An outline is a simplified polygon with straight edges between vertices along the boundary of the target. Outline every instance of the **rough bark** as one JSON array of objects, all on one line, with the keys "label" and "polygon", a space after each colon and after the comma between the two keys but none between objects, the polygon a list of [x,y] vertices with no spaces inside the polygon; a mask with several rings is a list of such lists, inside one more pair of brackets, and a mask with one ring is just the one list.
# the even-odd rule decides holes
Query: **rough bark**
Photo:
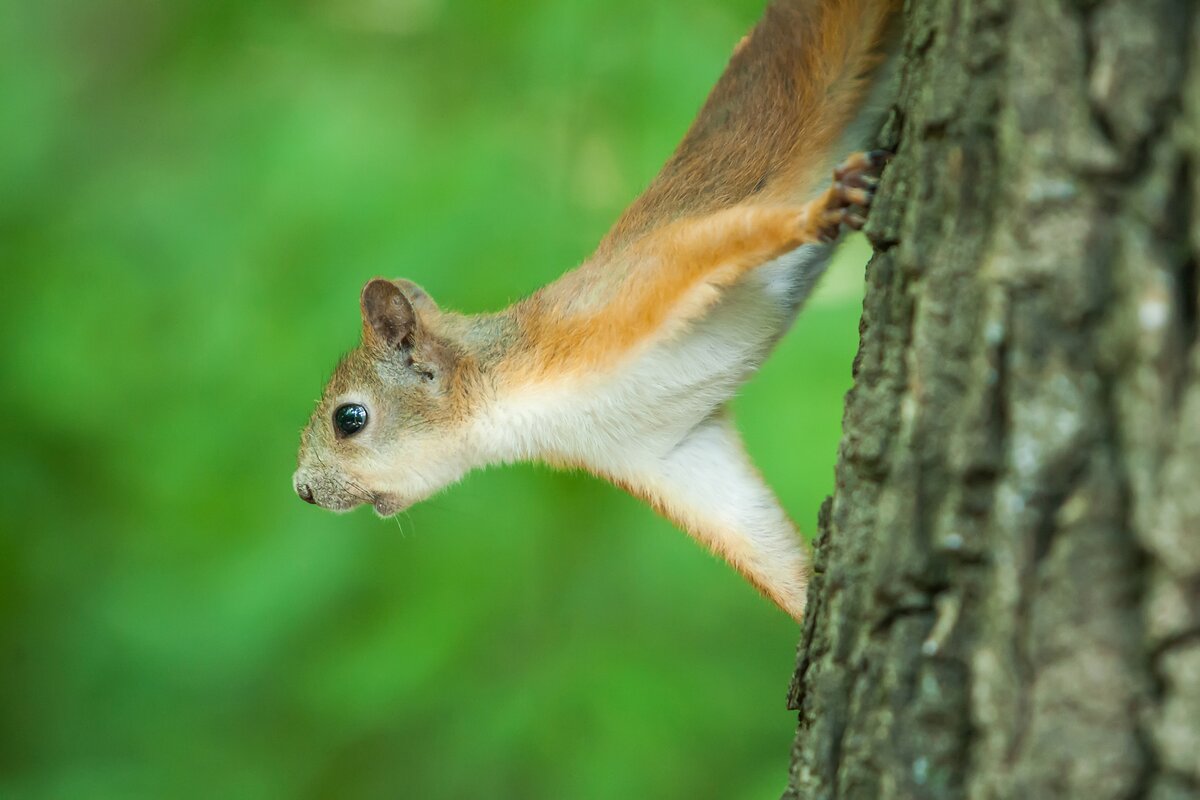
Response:
[{"label": "rough bark", "polygon": [[907,10],[902,94],[887,136],[899,145],[869,226],[880,251],[869,268],[854,386],[847,400],[835,492],[822,511],[814,582],[790,699],[801,714],[787,798],[1200,798],[1200,281],[1200,15],[1189,0],[913,0]]}]

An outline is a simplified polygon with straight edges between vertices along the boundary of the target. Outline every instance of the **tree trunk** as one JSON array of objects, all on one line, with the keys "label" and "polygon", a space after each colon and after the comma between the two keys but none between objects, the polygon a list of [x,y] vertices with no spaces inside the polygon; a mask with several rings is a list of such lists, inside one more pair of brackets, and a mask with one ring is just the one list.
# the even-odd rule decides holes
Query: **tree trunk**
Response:
[{"label": "tree trunk", "polygon": [[907,11],[903,87],[887,138],[899,144],[869,225],[880,252],[869,268],[854,386],[847,400],[835,491],[821,515],[815,573],[790,700],[801,713],[787,798],[1200,798],[1200,347],[1197,343],[1200,196],[1200,14],[1185,0],[912,0]]}]

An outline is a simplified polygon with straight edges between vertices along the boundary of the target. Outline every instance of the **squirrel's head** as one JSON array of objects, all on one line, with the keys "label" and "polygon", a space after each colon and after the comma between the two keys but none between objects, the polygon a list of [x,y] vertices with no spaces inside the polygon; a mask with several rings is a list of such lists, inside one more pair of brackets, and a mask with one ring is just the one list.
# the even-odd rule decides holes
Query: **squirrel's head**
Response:
[{"label": "squirrel's head", "polygon": [[394,514],[457,480],[468,468],[464,438],[465,389],[470,380],[471,364],[449,340],[438,332],[441,313],[426,293],[410,281],[375,279],[369,281],[361,292],[362,344],[339,362],[303,434],[293,486],[303,500],[329,509],[346,510],[368,502],[383,516]]}]

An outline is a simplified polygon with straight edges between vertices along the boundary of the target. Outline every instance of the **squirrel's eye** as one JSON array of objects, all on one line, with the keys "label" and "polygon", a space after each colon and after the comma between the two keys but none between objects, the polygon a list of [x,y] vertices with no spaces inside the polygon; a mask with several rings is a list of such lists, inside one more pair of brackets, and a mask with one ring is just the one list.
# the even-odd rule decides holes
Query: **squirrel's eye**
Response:
[{"label": "squirrel's eye", "polygon": [[366,425],[368,417],[366,408],[362,405],[352,403],[339,406],[333,414],[335,426],[343,435],[348,436],[355,434]]}]

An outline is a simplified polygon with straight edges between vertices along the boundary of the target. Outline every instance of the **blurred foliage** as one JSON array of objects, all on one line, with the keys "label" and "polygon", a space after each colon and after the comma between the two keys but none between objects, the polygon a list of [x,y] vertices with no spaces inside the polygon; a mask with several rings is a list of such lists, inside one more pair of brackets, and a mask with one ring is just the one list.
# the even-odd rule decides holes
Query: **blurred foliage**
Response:
[{"label": "blurred foliage", "polygon": [[[373,274],[403,275],[424,284],[444,305],[470,311],[499,308],[579,262],[675,145],[762,0],[513,2],[478,0],[313,0],[297,3],[220,0],[39,1],[0,8],[0,302],[4,530],[0,543],[0,796],[28,798],[772,797],[782,789],[795,717],[783,708],[798,629],[727,568],[635,501],[593,479],[530,466],[484,472],[391,522],[363,510],[339,517],[300,503],[289,486],[298,434],[336,357],[357,340],[357,290]],[[829,484],[856,337],[863,246],[826,283],[771,362],[737,402],[749,447],[801,526],[810,530]]]}]

